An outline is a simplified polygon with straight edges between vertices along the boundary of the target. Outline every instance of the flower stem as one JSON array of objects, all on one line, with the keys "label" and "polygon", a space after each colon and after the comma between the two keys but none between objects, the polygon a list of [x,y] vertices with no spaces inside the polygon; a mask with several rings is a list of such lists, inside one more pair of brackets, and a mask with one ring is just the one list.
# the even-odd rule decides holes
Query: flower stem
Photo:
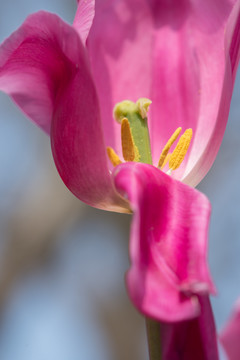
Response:
[{"label": "flower stem", "polygon": [[146,317],[146,327],[148,343],[149,356],[149,360],[161,360],[161,345],[160,322],[157,321]]}]

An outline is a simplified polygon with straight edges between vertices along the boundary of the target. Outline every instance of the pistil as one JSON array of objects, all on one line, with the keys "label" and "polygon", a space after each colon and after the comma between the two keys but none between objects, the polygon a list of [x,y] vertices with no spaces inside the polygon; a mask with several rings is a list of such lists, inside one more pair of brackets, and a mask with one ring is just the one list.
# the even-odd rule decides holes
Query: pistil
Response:
[{"label": "pistil", "polygon": [[[128,162],[131,161],[152,164],[152,159],[148,127],[147,116],[148,111],[151,101],[145,98],[141,98],[135,103],[128,100],[123,101],[117,104],[114,109],[114,117],[121,125],[121,131],[122,153],[124,160]],[[177,169],[182,163],[189,148],[192,136],[192,129],[187,129],[181,137],[172,153],[168,153],[170,149],[179,136],[182,128],[178,127],[169,139],[163,149],[158,164],[158,168],[162,170],[168,162],[169,169],[166,173],[170,175],[172,171]],[[107,147],[107,154],[114,167],[122,163],[119,157],[111,147]]]},{"label": "pistil", "polygon": [[[131,136],[131,140],[129,136],[128,138],[134,145],[135,158],[130,161],[136,161],[144,163],[152,164],[152,159],[151,152],[149,135],[147,119],[147,114],[149,106],[151,103],[150,99],[142,98],[135,103],[131,101],[126,100],[119,103],[115,106],[113,114],[117,122],[122,123],[123,118],[128,120]],[[124,134],[122,131],[122,143],[126,142],[124,138],[123,139]]]}]

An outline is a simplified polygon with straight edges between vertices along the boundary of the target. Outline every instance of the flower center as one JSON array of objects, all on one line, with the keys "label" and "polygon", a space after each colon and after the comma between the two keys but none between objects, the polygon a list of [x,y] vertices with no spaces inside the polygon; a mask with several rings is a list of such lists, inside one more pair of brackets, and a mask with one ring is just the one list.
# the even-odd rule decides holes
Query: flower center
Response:
[{"label": "flower center", "polygon": [[[136,103],[126,100],[119,103],[115,106],[113,113],[117,122],[121,124],[121,132],[122,154],[125,161],[132,161],[152,164],[152,159],[147,119],[147,114],[151,101],[145,98],[140,98]],[[181,164],[184,159],[190,144],[192,136],[192,129],[187,129],[181,137],[172,153],[169,153],[170,148],[179,136],[182,129],[179,126],[169,139],[163,149],[158,164],[158,168],[163,169],[168,162],[169,167],[168,174],[171,174],[172,170],[176,170]],[[122,163],[119,157],[111,147],[107,147],[107,154],[114,167]]]}]

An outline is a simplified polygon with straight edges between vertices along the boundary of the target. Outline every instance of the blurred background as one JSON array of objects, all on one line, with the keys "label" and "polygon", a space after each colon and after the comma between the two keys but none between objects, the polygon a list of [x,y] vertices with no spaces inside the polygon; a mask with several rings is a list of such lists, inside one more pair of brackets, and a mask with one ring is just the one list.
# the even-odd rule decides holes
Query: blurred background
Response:
[{"label": "blurred background", "polygon": [[[124,275],[129,266],[128,255],[128,243],[130,216],[110,213],[93,209],[81,203],[63,185],[55,169],[51,155],[49,139],[23,116],[6,95],[0,93],[0,296],[0,360],[7,360],[93,360],[118,360],[122,359],[141,360],[147,359],[147,348],[145,336],[144,321],[131,304],[126,293],[124,282]],[[240,200],[239,182],[240,176],[240,73],[236,82],[227,130],[220,151],[212,169],[198,188],[208,196],[212,204],[212,216],[210,228],[209,258],[211,271],[218,290],[218,296],[212,299],[217,326],[219,330],[228,318],[232,306],[240,293],[240,232],[239,228]],[[66,21],[72,22],[76,7],[75,0],[17,0],[0,1],[0,42],[19,26],[28,14],[41,9],[57,13]]]}]

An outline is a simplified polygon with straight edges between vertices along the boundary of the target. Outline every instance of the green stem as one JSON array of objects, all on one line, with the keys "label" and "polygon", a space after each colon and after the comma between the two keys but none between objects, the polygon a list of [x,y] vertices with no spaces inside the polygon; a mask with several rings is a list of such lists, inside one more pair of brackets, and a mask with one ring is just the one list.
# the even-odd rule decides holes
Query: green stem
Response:
[{"label": "green stem", "polygon": [[146,327],[148,343],[149,356],[149,360],[161,360],[161,339],[160,326],[160,322],[157,321],[146,317]]}]

